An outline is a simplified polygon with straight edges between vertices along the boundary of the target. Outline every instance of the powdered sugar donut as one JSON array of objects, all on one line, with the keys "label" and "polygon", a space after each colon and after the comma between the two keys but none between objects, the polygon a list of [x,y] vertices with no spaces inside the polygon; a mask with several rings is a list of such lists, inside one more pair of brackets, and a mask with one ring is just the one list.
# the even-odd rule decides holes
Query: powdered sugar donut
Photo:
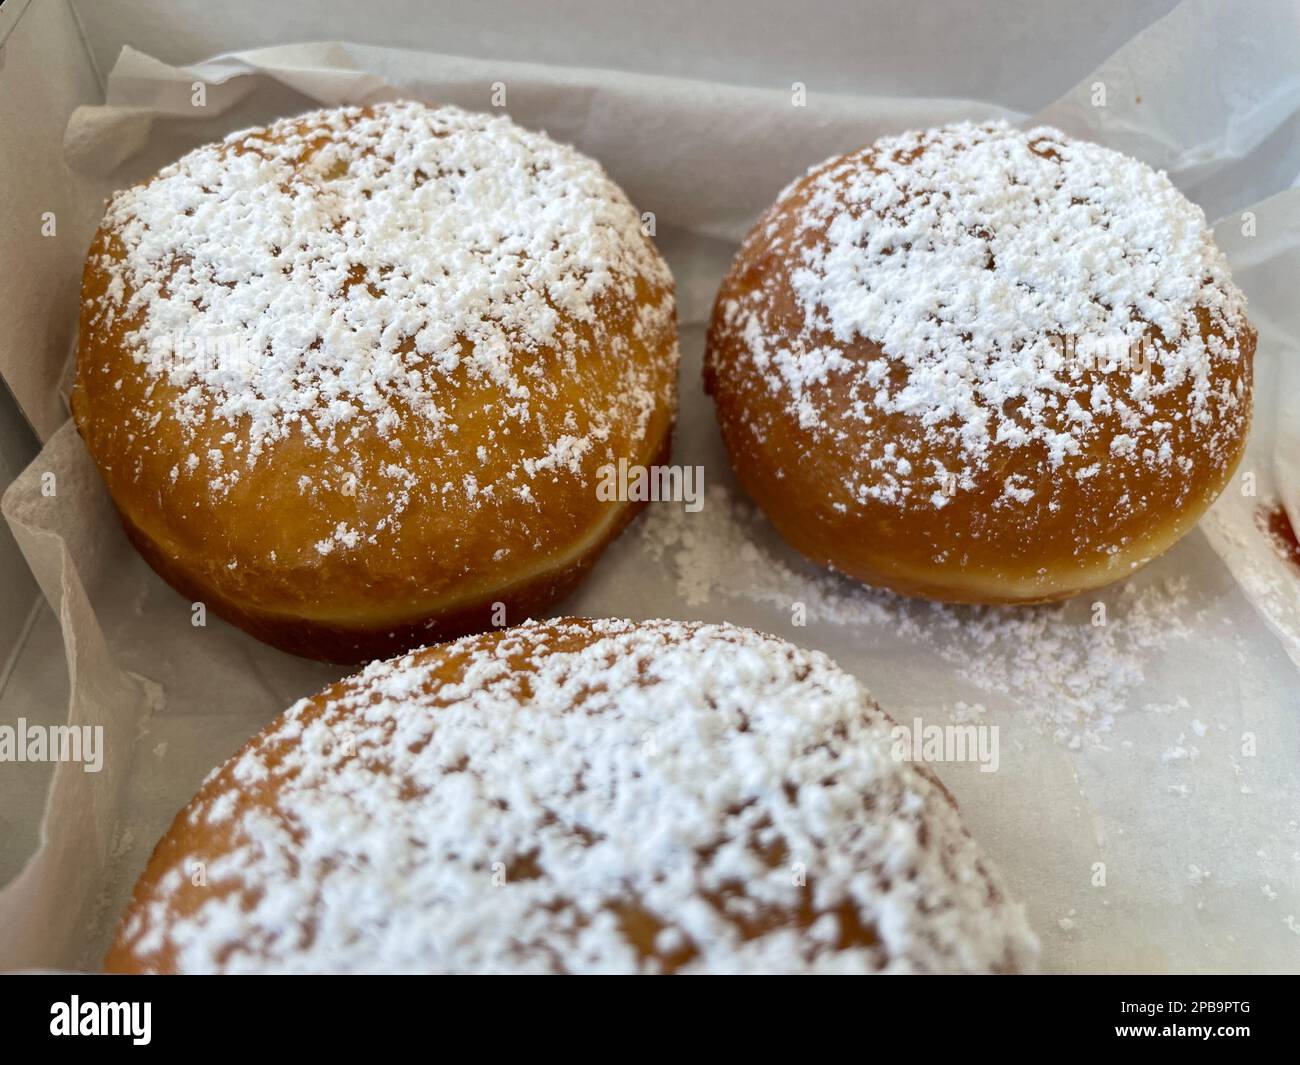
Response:
[{"label": "powdered sugar donut", "polygon": [[1128,157],[1050,130],[966,124],[891,137],[822,164],[789,186],[746,239],[718,295],[709,337],[706,376],[736,476],[788,541],[802,552],[870,584],[954,602],[1031,602],[1060,598],[1119,579],[1174,544],[1222,490],[1242,454],[1250,418],[1254,331],[1203,215],[1159,173]]},{"label": "powdered sugar donut", "polygon": [[734,626],[566,619],[475,636],[378,664],[291,708],[210,777],[158,845],[118,930],[105,967],[130,972],[398,971],[475,972],[1007,972],[1035,967],[1038,943],[965,829],[947,792],[929,773],[892,757],[890,721],[861,686],[822,655]]},{"label": "powdered sugar donut", "polygon": [[667,452],[675,406],[676,332],[672,279],[624,195],[595,162],[507,119],[405,102],[316,112],[240,133],[191,153],[151,180],[114,196],[86,261],[73,415],[136,544],[159,572],[186,594],[276,646],[312,657],[353,662],[499,623],[501,602],[511,622],[567,592],[637,507],[597,496],[598,470],[607,463],[651,464]]}]

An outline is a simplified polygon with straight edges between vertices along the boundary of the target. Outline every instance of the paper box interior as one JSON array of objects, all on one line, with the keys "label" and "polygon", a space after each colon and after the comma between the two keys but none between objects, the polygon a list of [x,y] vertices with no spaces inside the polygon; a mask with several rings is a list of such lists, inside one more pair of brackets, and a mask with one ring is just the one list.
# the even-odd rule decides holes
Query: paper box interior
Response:
[{"label": "paper box interior", "polygon": [[[705,507],[653,506],[614,546],[562,613],[737,621],[826,651],[863,681],[898,721],[996,723],[1002,740],[998,772],[963,763],[936,767],[1043,938],[1045,968],[1060,971],[1296,970],[1300,962],[1300,576],[1289,520],[1300,519],[1297,450],[1300,212],[1300,18],[1288,4],[1122,3],[980,7],[751,3],[564,4],[564,17],[522,0],[481,9],[453,2],[287,5],[109,0],[7,0],[0,7],[0,265],[6,308],[0,336],[0,477],[7,528],[0,527],[0,723],[102,725],[102,764],[0,763],[0,967],[96,968],[130,889],[155,841],[207,772],[284,707],[344,672],[276,652],[216,619],[195,629],[189,606],[132,552],[66,411],[65,384],[76,331],[81,263],[107,196],[199,144],[245,126],[319,105],[410,96],[487,110],[491,85],[507,84],[511,116],[593,154],[658,223],[657,239],[677,277],[683,360],[675,461],[706,469]],[[1163,559],[1086,601],[1012,611],[917,604],[819,572],[786,549],[734,486],[698,376],[713,294],[740,236],[789,179],[827,156],[909,127],[992,117],[1058,126],[1161,167],[1212,219],[1258,330],[1255,427],[1240,475],[1199,527]]]}]

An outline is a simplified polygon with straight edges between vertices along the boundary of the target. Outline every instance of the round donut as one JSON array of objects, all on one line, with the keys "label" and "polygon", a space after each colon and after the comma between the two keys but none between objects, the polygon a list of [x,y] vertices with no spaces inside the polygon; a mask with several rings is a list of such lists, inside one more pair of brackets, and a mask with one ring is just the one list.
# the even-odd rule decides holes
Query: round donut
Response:
[{"label": "round donut", "polygon": [[404,102],[320,111],[239,133],[196,151],[111,200],[86,262],[72,413],[133,541],[156,570],[183,593],[276,647],[314,658],[352,663],[521,618],[566,594],[640,505],[597,496],[605,464],[649,465],[666,458],[675,411],[677,347],[672,277],[623,193],[593,160],[507,119]]},{"label": "round donut", "polygon": [[1250,420],[1254,331],[1203,214],[1160,173],[1118,153],[1044,127],[1023,131],[1002,124],[963,124],[891,137],[819,165],[788,187],[745,239],[717,296],[708,339],[705,376],[736,478],[789,543],[805,554],[863,582],[906,594],[956,602],[1029,603],[1064,598],[1124,577],[1183,537],[1224,487],[1242,454]]},{"label": "round donut", "polygon": [[486,633],[378,663],[287,710],[206,781],[157,846],[122,919],[105,968],[120,972],[457,972],[461,973],[1012,972],[1035,968],[1038,942],[962,825],[952,798],[928,772],[892,757],[891,722],[859,684],[822,655],[731,625],[564,619]]}]

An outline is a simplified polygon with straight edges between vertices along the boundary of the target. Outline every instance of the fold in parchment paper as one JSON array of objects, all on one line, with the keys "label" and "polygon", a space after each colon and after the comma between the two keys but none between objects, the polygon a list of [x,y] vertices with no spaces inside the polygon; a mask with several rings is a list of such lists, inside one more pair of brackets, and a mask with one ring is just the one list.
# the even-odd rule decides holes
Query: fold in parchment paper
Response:
[{"label": "fold in parchment paper", "polygon": [[[1142,33],[1041,116],[1016,115],[977,101],[819,96],[812,78],[805,107],[794,107],[788,86],[762,90],[606,72],[501,63],[334,43],[241,52],[180,70],[126,49],[108,80],[107,104],[75,113],[64,140],[70,164],[104,192],[140,179],[206,139],[314,106],[408,96],[488,110],[493,83],[505,84],[510,115],[599,157],[640,208],[656,212],[660,243],[678,280],[684,366],[675,462],[704,465],[709,495],[699,513],[656,503],[612,548],[588,581],[557,613],[734,620],[825,650],[862,679],[900,722],[997,724],[1000,750],[996,773],[966,763],[935,766],[962,806],[969,827],[1002,868],[1044,942],[1044,966],[1057,971],[1300,970],[1300,567],[1288,555],[1286,514],[1300,519],[1297,465],[1300,227],[1300,65],[1300,27],[1284,5],[1186,3]],[[714,291],[740,235],[789,180],[817,160],[903,128],[990,116],[1053,123],[1161,166],[1213,219],[1259,330],[1256,424],[1242,472],[1198,530],[1156,563],[1086,602],[1013,610],[939,606],[863,589],[813,568],[788,551],[734,488],[699,377],[703,330]],[[55,611],[32,635],[34,648],[63,638],[69,678],[67,720],[106,726],[104,771],[56,767],[39,836],[6,841],[8,867],[23,870],[0,894],[0,966],[94,967],[150,848],[208,771],[286,705],[344,671],[284,656],[215,619],[194,629],[189,608],[127,546],[75,428],[66,424],[6,494],[3,507]],[[0,720],[10,722],[25,709],[0,692]],[[193,82],[207,84],[206,108],[191,105]]]}]

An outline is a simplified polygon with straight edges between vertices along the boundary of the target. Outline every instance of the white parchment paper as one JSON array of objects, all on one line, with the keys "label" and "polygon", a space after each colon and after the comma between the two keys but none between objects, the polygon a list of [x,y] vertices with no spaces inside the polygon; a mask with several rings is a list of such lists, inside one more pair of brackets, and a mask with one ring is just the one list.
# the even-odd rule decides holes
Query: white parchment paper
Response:
[{"label": "white parchment paper", "polygon": [[[656,212],[659,242],[677,277],[684,363],[674,461],[703,466],[710,493],[701,512],[652,504],[557,613],[734,620],[825,650],[865,681],[896,719],[998,725],[998,771],[957,763],[935,767],[961,803],[969,826],[1001,867],[1044,941],[1044,965],[1053,971],[1300,971],[1300,571],[1278,541],[1275,504],[1300,519],[1300,302],[1292,295],[1300,261],[1300,105],[1300,25],[1285,5],[1187,2],[1137,37],[1041,116],[1018,116],[981,102],[809,95],[800,108],[786,85],[762,90],[589,70],[529,66],[332,43],[248,51],[180,70],[125,49],[109,79],[106,105],[75,113],[64,139],[69,162],[104,193],[144,177],[200,142],[310,106],[411,96],[486,110],[500,84],[511,116],[597,156],[641,209]],[[1046,120],[1159,165],[1212,216],[1259,330],[1256,424],[1242,473],[1196,532],[1134,578],[1085,602],[1016,610],[943,607],[870,591],[818,571],[787,550],[734,488],[699,375],[706,316],[737,239],[791,177],[823,158],[903,128],[1000,115],[1015,121]],[[104,724],[107,748],[103,773],[55,767],[38,836],[0,843],[18,876],[0,893],[0,966],[95,967],[120,909],[154,842],[206,773],[281,709],[344,671],[282,655],[214,618],[194,629],[189,608],[127,546],[76,430],[68,423],[5,495],[3,509],[54,608],[68,664],[68,721]],[[194,106],[195,83],[205,84],[205,106]]]}]

